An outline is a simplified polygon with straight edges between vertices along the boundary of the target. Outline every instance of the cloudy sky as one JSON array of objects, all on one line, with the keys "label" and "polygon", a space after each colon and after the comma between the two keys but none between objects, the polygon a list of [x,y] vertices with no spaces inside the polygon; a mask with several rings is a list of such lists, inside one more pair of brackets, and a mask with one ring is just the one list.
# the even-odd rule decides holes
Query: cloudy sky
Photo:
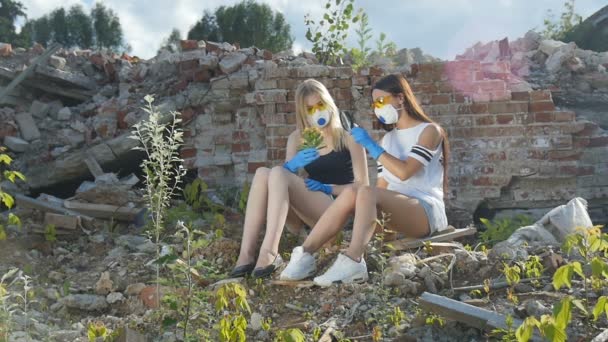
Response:
[{"label": "cloudy sky", "polygon": [[[561,14],[564,0],[355,0],[355,7],[362,7],[367,14],[376,39],[380,32],[386,33],[389,40],[394,41],[399,48],[421,47],[424,52],[440,58],[450,59],[478,41],[486,42],[507,37],[515,39],[524,35],[531,28],[542,28],[543,20],[548,9]],[[144,58],[152,58],[162,40],[174,27],[180,29],[184,36],[189,29],[202,15],[205,9],[214,9],[221,5],[231,5],[239,1],[233,0],[102,0],[104,4],[113,9],[119,16],[127,42],[133,47],[132,53]],[[321,17],[326,0],[259,0],[284,14],[292,29],[295,50],[311,49],[305,38],[304,14],[309,13],[314,17]],[[29,18],[36,18],[61,5],[68,7],[76,3],[82,4],[88,11],[96,0],[20,0],[27,8]],[[576,0],[576,12],[585,18],[604,6],[608,4],[608,0]],[[354,33],[351,37],[354,47]]]}]

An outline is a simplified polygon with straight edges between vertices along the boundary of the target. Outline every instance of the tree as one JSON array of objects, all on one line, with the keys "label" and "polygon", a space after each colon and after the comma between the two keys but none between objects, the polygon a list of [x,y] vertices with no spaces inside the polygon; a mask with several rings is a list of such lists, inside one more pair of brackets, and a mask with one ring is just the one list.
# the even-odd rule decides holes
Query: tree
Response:
[{"label": "tree", "polygon": [[542,33],[543,36],[550,39],[560,40],[564,39],[568,32],[572,31],[573,28],[582,22],[582,18],[579,14],[575,13],[575,0],[566,0],[564,4],[565,11],[561,14],[559,21],[554,20],[553,12],[549,9],[544,20],[544,30]]},{"label": "tree", "polygon": [[91,18],[92,18],[96,44],[98,48],[119,48],[123,46],[123,33],[119,19],[113,10],[106,8],[101,2],[97,2],[91,13]]},{"label": "tree", "polygon": [[242,47],[254,46],[276,52],[290,48],[293,42],[293,38],[290,33],[290,25],[286,23],[284,16],[280,13],[276,13],[266,4],[259,4],[252,0],[245,0],[233,6],[221,6],[215,10],[215,17],[206,11],[203,18],[192,27],[188,34],[189,39],[217,40],[232,43],[239,43]]},{"label": "tree", "polygon": [[163,49],[165,49],[172,53],[177,52],[181,50],[180,42],[182,38],[181,37],[181,32],[176,28],[174,28],[171,33],[168,37],[164,39],[158,52],[159,52]]},{"label": "tree", "polygon": [[70,35],[68,29],[68,24],[66,16],[65,8],[57,8],[51,13],[49,18],[53,33],[52,34],[52,39],[53,41],[61,44],[66,47],[72,46]]},{"label": "tree", "polygon": [[47,15],[32,21],[32,26],[33,30],[32,37],[33,42],[37,42],[45,46],[51,40],[52,36],[52,26],[48,16]]},{"label": "tree", "polygon": [[352,61],[352,65],[354,69],[358,70],[369,65],[369,54],[372,49],[366,45],[372,37],[372,30],[369,24],[368,17],[366,13],[362,13],[360,18],[358,27],[355,31],[358,37],[357,41],[358,47],[356,48],[351,48],[350,54]]},{"label": "tree", "polygon": [[70,8],[67,18],[67,24],[70,37],[70,42],[72,46],[76,46],[80,48],[89,48],[93,46],[93,26],[91,17],[85,13],[81,5],[75,5]]},{"label": "tree", "polygon": [[217,24],[215,20],[215,16],[211,14],[208,10],[205,10],[203,17],[191,28],[187,35],[187,39],[194,40],[219,41],[219,29]]},{"label": "tree", "polygon": [[10,43],[17,37],[15,27],[15,22],[18,17],[26,17],[25,11],[26,9],[21,2],[13,0],[0,0],[0,41],[3,42]]}]

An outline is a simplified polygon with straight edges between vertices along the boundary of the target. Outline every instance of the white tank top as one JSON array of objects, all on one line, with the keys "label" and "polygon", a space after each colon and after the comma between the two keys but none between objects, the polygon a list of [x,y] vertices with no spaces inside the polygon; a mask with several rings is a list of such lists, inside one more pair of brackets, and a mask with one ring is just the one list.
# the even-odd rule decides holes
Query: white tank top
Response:
[{"label": "white tank top", "polygon": [[405,129],[394,129],[384,135],[381,144],[385,151],[393,156],[402,160],[413,158],[421,162],[424,166],[415,174],[406,180],[402,181],[379,163],[378,176],[384,178],[388,184],[388,190],[396,191],[410,197],[413,197],[424,200],[435,206],[439,206],[442,211],[445,212],[445,207],[443,199],[443,186],[442,143],[434,150],[430,150],[422,146],[418,146],[419,137],[422,132],[430,123],[421,123],[416,126]]}]

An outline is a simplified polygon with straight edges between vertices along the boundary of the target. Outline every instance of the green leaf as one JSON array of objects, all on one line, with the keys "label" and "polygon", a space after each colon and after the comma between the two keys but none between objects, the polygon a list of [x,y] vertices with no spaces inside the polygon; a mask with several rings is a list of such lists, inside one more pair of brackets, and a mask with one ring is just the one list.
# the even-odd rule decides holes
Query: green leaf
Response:
[{"label": "green leaf", "polygon": [[581,263],[576,261],[575,261],[571,263],[573,271],[577,274],[582,278],[585,279],[585,276],[583,272]]},{"label": "green leaf", "polygon": [[606,312],[606,313],[608,318],[608,311],[607,313],[606,310],[608,302],[608,297],[606,296],[601,296],[598,300],[597,304],[596,305],[593,310],[594,321],[598,321],[597,320],[603,312]]},{"label": "green leaf", "polygon": [[571,307],[572,297],[566,297],[555,306],[553,311],[553,315],[555,318],[555,323],[558,328],[565,330],[567,326],[571,319]]},{"label": "green leaf", "polygon": [[553,277],[553,285],[555,290],[559,290],[562,286],[566,286],[571,289],[571,280],[573,273],[571,264],[570,264],[559,267]]},{"label": "green leaf", "polygon": [[608,278],[608,264],[607,264],[598,257],[596,256],[591,260],[592,275],[597,278],[602,278],[600,277]]},{"label": "green leaf", "polygon": [[7,193],[3,192],[0,192],[0,199],[3,204],[8,208],[12,208],[14,204],[14,200],[12,196]]},{"label": "green leaf", "polygon": [[0,225],[0,241],[5,241],[7,239],[7,235],[3,225]]},{"label": "green leaf", "polygon": [[5,154],[0,154],[0,163],[3,163],[7,165],[10,165],[12,161],[12,159],[9,155]]},{"label": "green leaf", "polygon": [[154,261],[154,264],[163,265],[171,264],[175,262],[178,258],[178,256],[173,254],[168,254],[161,257]]},{"label": "green leaf", "polygon": [[165,329],[173,326],[178,323],[178,320],[174,318],[170,317],[165,317],[162,322],[162,327]]},{"label": "green leaf", "polygon": [[578,308],[585,316],[589,316],[589,313],[585,307],[583,303],[580,299],[573,299],[572,302],[572,304]]},{"label": "green leaf", "polygon": [[305,336],[301,330],[297,328],[293,328],[283,332],[282,337],[285,342],[304,342],[305,340]]},{"label": "green leaf", "polygon": [[532,337],[533,333],[534,327],[539,325],[540,324],[536,319],[536,318],[532,316],[528,316],[524,321],[516,330],[515,334],[518,342],[526,342]]},{"label": "green leaf", "polygon": [[8,224],[13,225],[17,225],[15,226],[21,227],[22,224],[18,216],[12,213],[9,213],[8,216]]}]

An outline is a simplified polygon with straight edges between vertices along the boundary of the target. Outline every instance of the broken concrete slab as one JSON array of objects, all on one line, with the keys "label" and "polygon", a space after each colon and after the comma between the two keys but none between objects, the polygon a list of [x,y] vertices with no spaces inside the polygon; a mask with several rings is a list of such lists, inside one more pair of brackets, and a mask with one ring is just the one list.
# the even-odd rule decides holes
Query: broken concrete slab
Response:
[{"label": "broken concrete slab", "polygon": [[63,121],[67,121],[71,119],[72,115],[70,108],[66,107],[63,108],[57,112],[57,120]]},{"label": "broken concrete slab", "polygon": [[46,212],[45,215],[44,222],[45,226],[52,225],[58,228],[70,229],[74,230],[79,227],[80,220],[78,216],[73,216],[51,213]]},{"label": "broken concrete slab", "polygon": [[51,56],[49,59],[48,63],[55,68],[60,70],[64,70],[66,65],[66,59],[58,56]]},{"label": "broken concrete slab", "polygon": [[29,145],[30,144],[26,141],[17,137],[10,136],[6,136],[4,139],[4,145],[10,150],[14,152],[21,153],[25,152],[27,149]]},{"label": "broken concrete slab", "polygon": [[22,136],[24,140],[31,141],[37,139],[39,139],[41,135],[39,131],[35,121],[30,113],[20,113],[15,116],[15,120],[16,120],[20,130]]},{"label": "broken concrete slab", "polygon": [[31,105],[29,111],[30,114],[35,117],[39,119],[46,117],[48,115],[50,108],[49,104],[36,100],[34,100]]},{"label": "broken concrete slab", "polygon": [[219,63],[220,70],[225,73],[229,74],[239,69],[248,57],[244,54],[240,53],[233,53],[224,57]]}]

